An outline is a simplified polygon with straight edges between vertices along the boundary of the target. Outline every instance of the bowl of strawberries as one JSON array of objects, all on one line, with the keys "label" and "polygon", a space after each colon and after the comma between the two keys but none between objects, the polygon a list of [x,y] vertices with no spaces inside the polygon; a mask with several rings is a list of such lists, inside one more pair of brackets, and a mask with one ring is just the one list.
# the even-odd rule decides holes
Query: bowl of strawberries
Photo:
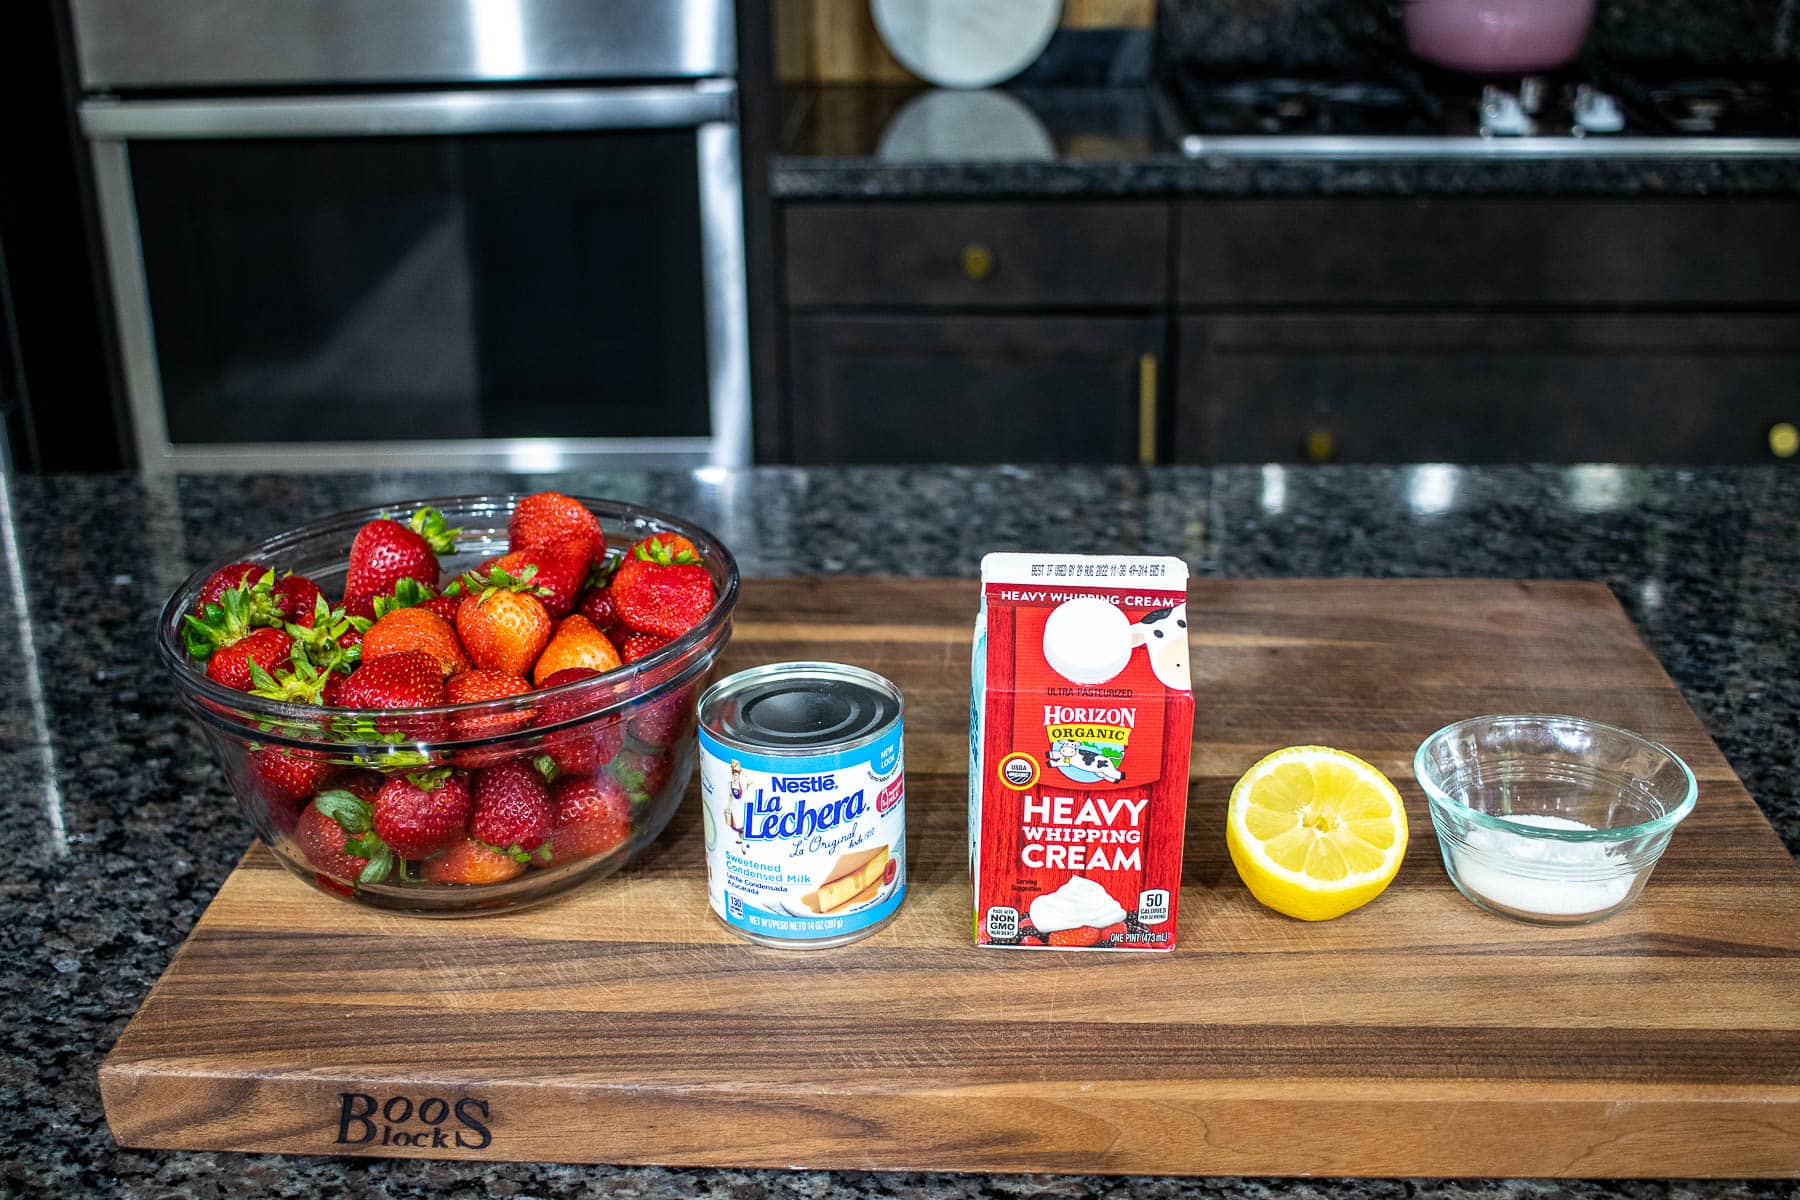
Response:
[{"label": "bowl of strawberries", "polygon": [[613,873],[656,839],[670,819],[694,771],[694,707],[730,634],[739,576],[729,551],[705,530],[678,518],[625,503],[544,493],[443,498],[336,514],[244,548],[193,573],[159,617],[158,652],[213,750],[247,819],[281,862],[315,887],[366,906],[421,915],[469,915],[509,910]]}]

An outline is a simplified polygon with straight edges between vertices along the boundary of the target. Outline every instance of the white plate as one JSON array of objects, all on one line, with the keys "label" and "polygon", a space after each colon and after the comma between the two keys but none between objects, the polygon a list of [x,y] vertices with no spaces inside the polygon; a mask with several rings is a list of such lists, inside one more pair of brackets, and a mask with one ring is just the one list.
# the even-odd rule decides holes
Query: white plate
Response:
[{"label": "white plate", "polygon": [[871,0],[871,14],[884,43],[902,65],[925,81],[947,87],[984,88],[1011,79],[1039,56],[1060,22],[1062,0]]},{"label": "white plate", "polygon": [[882,133],[876,154],[881,160],[900,162],[969,162],[1043,160],[1055,157],[1055,143],[1041,121],[1024,103],[1002,91],[928,91],[910,100],[891,119]]}]

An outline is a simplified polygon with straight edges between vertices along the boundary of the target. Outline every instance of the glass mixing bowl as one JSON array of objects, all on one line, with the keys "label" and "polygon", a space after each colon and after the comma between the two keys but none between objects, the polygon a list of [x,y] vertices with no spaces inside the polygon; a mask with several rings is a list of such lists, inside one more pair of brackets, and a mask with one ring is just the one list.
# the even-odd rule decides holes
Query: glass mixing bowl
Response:
[{"label": "glass mixing bowl", "polygon": [[[455,552],[440,556],[443,582],[507,549],[507,522],[521,494],[425,499],[335,514],[237,550],[193,573],[173,595],[159,617],[158,652],[223,769],[244,815],[283,865],[318,888],[366,906],[421,915],[462,916],[514,909],[615,872],[658,836],[672,816],[693,773],[696,752],[693,728],[695,701],[711,677],[716,657],[728,640],[740,580],[729,550],[706,531],[679,518],[618,502],[577,497],[600,519],[609,547],[622,547],[656,532],[679,534],[693,542],[715,583],[715,605],[698,627],[635,663],[584,681],[500,700],[408,710],[349,710],[262,699],[217,684],[184,651],[180,629],[207,577],[229,563],[248,561],[305,574],[333,598],[341,594],[351,540],[365,522],[380,516],[436,507],[459,532]],[[576,773],[612,774],[631,796],[629,833],[608,849],[545,865],[535,859],[523,873],[499,883],[432,883],[397,869],[386,882],[358,883],[339,860],[312,861],[294,834],[305,810],[320,791],[371,789],[384,778],[450,767],[470,776],[504,761],[537,763],[548,756]]]},{"label": "glass mixing bowl", "polygon": [[1623,729],[1575,717],[1551,715],[1497,715],[1472,718],[1446,726],[1426,738],[1415,755],[1414,773],[1426,796],[1447,871],[1459,890],[1480,908],[1519,920],[1548,925],[1580,924],[1605,918],[1629,906],[1641,892],[1675,827],[1693,809],[1697,788],[1691,769],[1668,748]]}]

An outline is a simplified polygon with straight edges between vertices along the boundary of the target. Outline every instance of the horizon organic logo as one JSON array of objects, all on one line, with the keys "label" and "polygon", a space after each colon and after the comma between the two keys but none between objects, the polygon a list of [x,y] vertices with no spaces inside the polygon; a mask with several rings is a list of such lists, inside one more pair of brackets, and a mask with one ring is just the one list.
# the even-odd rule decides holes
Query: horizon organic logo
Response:
[{"label": "horizon organic logo", "polygon": [[[333,1145],[483,1150],[492,1143],[489,1102],[471,1097],[458,1098],[454,1103],[435,1095],[417,1101],[403,1094],[390,1096],[383,1100],[363,1092],[342,1092],[340,1098],[337,1133]],[[447,1131],[446,1122],[455,1121]]]}]

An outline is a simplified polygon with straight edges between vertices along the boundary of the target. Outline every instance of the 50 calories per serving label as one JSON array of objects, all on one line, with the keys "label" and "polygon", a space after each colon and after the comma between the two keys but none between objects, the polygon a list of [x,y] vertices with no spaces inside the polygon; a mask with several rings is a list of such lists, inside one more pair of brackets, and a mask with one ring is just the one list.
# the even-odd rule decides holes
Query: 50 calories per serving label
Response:
[{"label": "50 calories per serving label", "polygon": [[821,755],[766,755],[726,745],[701,730],[701,792],[710,904],[728,925],[762,937],[799,940],[839,938],[884,921],[902,902],[905,888],[904,779],[900,728],[897,724],[883,736],[853,750]]}]

